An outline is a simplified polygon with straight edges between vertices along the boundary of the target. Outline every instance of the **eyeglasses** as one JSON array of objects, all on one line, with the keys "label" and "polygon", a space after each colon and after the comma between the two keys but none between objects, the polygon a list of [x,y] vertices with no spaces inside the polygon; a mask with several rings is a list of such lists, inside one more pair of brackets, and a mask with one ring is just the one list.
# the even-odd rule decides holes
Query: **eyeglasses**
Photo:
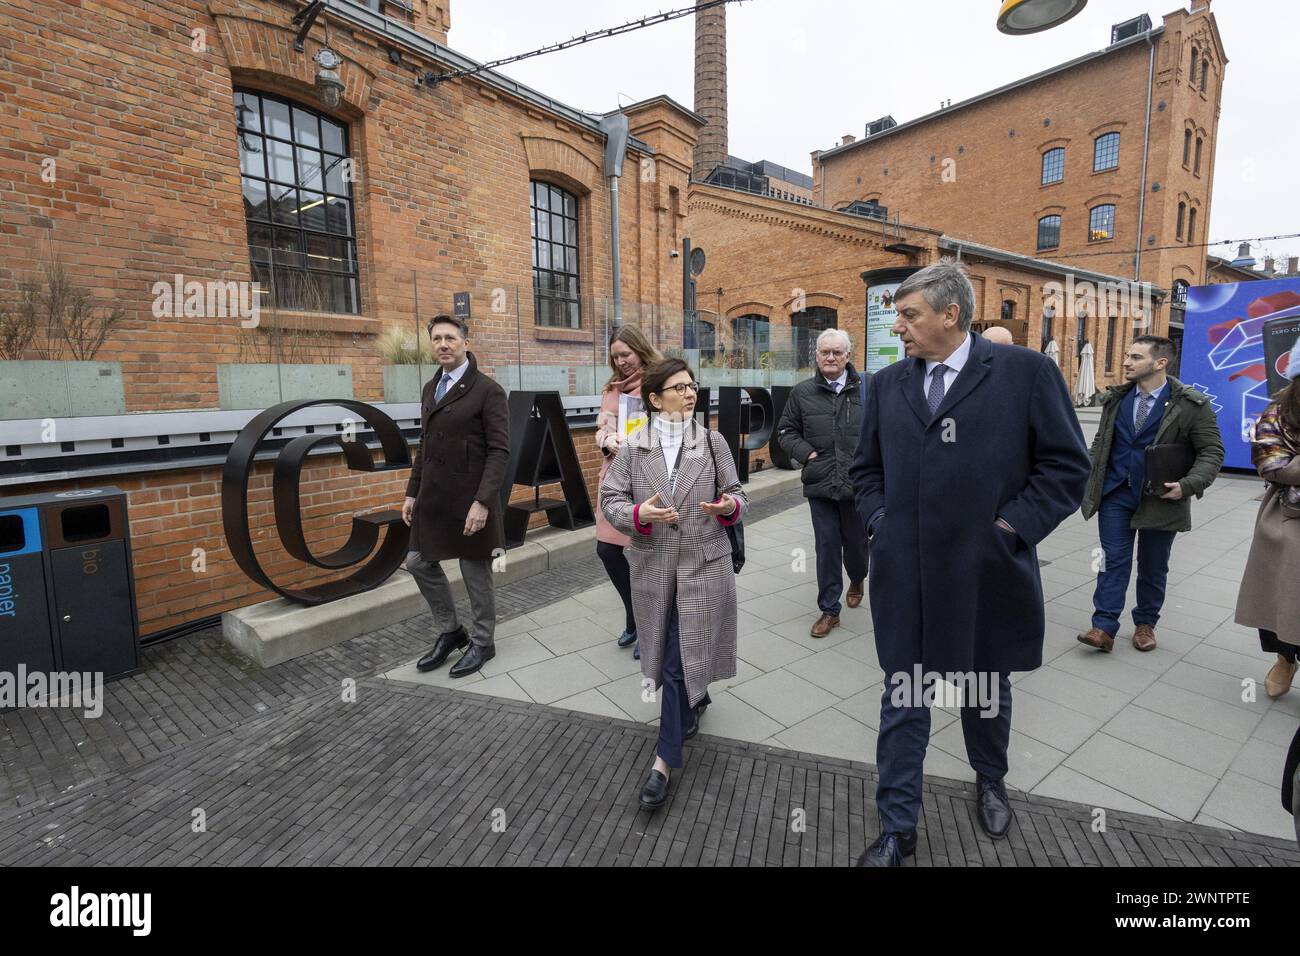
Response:
[{"label": "eyeglasses", "polygon": [[684,397],[688,390],[692,393],[697,393],[700,386],[695,382],[679,383],[675,385],[665,387],[664,392],[671,391],[675,391],[679,397]]},{"label": "eyeglasses", "polygon": [[832,350],[818,349],[817,352],[818,356],[826,358],[838,358],[846,356],[848,353],[844,350]]}]

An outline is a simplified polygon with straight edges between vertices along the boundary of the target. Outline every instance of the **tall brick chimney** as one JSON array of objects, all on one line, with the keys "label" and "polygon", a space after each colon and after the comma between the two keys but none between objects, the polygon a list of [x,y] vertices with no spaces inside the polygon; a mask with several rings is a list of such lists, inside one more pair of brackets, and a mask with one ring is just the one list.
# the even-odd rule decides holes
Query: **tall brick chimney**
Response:
[{"label": "tall brick chimney", "polygon": [[[704,180],[714,168],[726,162],[728,153],[727,113],[726,26],[726,5],[720,5],[695,13],[695,79],[694,110],[706,120],[707,125],[700,130],[694,152],[692,177],[697,180]],[[706,0],[696,0],[697,6]]]}]

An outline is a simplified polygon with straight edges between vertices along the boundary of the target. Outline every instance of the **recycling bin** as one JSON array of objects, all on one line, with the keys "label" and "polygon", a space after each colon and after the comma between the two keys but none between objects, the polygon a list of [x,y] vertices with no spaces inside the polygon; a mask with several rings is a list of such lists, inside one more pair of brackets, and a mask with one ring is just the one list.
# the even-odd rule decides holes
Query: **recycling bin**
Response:
[{"label": "recycling bin", "polygon": [[[13,547],[8,554],[0,544],[0,566],[10,566],[12,616],[0,616],[0,663],[10,670],[20,662],[32,669],[102,673],[106,681],[139,671],[138,616],[135,603],[126,497],[120,489],[108,486],[0,500],[0,539]],[[0,611],[6,607],[0,597]]]},{"label": "recycling bin", "polygon": [[46,576],[39,510],[35,507],[11,507],[4,499],[0,499],[0,672],[16,675],[19,664],[25,664],[29,670],[51,671],[55,669],[54,643],[47,598]]}]

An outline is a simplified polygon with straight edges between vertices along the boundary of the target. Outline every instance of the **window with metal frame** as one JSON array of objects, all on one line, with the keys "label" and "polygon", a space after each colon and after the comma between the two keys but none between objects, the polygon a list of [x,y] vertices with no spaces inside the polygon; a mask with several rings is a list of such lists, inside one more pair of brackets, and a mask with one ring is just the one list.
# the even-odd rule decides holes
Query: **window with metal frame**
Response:
[{"label": "window with metal frame", "polygon": [[1188,244],[1194,242],[1197,216],[1197,209],[1194,207],[1189,210],[1187,237]]},{"label": "window with metal frame", "polygon": [[1042,158],[1042,165],[1041,184],[1045,185],[1062,181],[1064,173],[1065,150],[1062,146],[1044,151]]},{"label": "window with metal frame", "polygon": [[1203,146],[1203,138],[1197,137],[1195,145],[1195,149],[1193,169],[1194,174],[1199,175],[1201,170],[1201,165]]},{"label": "window with metal frame", "polygon": [[1117,316],[1109,316],[1107,320],[1107,350],[1105,364],[1105,372],[1109,374],[1113,369],[1116,340],[1117,326]]},{"label": "window with metal frame", "polygon": [[1193,131],[1186,128],[1184,137],[1182,163],[1185,167],[1189,167],[1191,158],[1191,149],[1193,137]]},{"label": "window with metal frame", "polygon": [[1037,249],[1044,250],[1058,247],[1060,243],[1061,221],[1061,216],[1055,214],[1042,217],[1038,220]]},{"label": "window with metal frame", "polygon": [[733,318],[731,322],[733,349],[737,356],[736,360],[739,367],[748,368],[761,368],[761,357],[770,350],[770,323],[767,317],[757,314],[749,314]]},{"label": "window with metal frame", "polygon": [[1089,226],[1088,237],[1089,241],[1097,241],[1113,239],[1115,227],[1115,204],[1103,204],[1092,208],[1089,215]]},{"label": "window with metal frame", "polygon": [[1186,203],[1180,201],[1177,208],[1176,231],[1176,238],[1182,240],[1183,236],[1186,212]]},{"label": "window with metal frame", "polygon": [[358,313],[360,309],[354,199],[347,127],[309,107],[259,91],[237,88],[234,93],[241,177],[253,279],[260,283],[261,306],[313,312]]},{"label": "window with metal frame", "polygon": [[1110,132],[1097,137],[1094,143],[1094,161],[1093,168],[1094,172],[1108,170],[1118,167],[1120,136],[1119,132]]},{"label": "window with metal frame", "polygon": [[796,369],[807,369],[815,366],[815,341],[818,334],[826,329],[837,327],[837,310],[827,307],[810,307],[802,312],[792,314],[791,319],[792,341]]},{"label": "window with metal frame", "polygon": [[580,268],[578,234],[578,200],[572,193],[544,181],[531,181],[531,210],[532,261],[534,284],[535,325],[576,329],[581,328]]}]

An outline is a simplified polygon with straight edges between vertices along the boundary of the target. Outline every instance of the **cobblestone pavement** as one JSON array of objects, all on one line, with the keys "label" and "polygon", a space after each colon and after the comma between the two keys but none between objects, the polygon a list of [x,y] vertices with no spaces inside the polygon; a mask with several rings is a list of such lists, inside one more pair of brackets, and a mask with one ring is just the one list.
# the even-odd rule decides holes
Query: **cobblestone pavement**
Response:
[{"label": "cobblestone pavement", "polygon": [[[68,709],[19,709],[0,716],[0,864],[620,864],[844,865],[875,837],[874,769],[866,764],[708,734],[708,726],[688,747],[688,767],[674,778],[671,802],[656,815],[638,810],[635,795],[652,755],[656,729],[645,723],[444,688],[376,678],[428,647],[430,622],[424,615],[275,667],[259,670],[225,647],[216,628],[147,649],[143,673],[107,686],[104,715],[94,720]],[[929,776],[917,863],[927,865],[1298,865],[1300,854],[1288,840],[1108,809],[1105,831],[1095,832],[1093,806],[1011,791],[1018,818],[1008,840],[994,844],[978,832],[970,784]],[[502,588],[497,598],[503,624],[601,584],[604,569],[595,561],[570,565]],[[803,505],[797,491],[758,503],[749,517],[753,523]],[[343,700],[346,679],[356,682],[356,702]]]},{"label": "cobblestone pavement", "polygon": [[[700,735],[687,745],[687,768],[675,775],[670,802],[653,815],[640,810],[634,796],[652,756],[657,731],[647,725],[440,688],[366,678],[358,683],[355,703],[344,702],[337,691],[319,691],[204,740],[143,761],[41,807],[0,822],[0,864],[239,865],[848,865],[875,835],[874,812],[863,816],[876,776],[866,765]],[[1005,841],[991,842],[978,830],[970,786],[933,778],[927,779],[917,865],[1033,866],[1284,866],[1300,864],[1300,853],[1281,840],[1113,811],[1096,833],[1091,808],[1050,799],[1012,795],[1017,820]]]}]

